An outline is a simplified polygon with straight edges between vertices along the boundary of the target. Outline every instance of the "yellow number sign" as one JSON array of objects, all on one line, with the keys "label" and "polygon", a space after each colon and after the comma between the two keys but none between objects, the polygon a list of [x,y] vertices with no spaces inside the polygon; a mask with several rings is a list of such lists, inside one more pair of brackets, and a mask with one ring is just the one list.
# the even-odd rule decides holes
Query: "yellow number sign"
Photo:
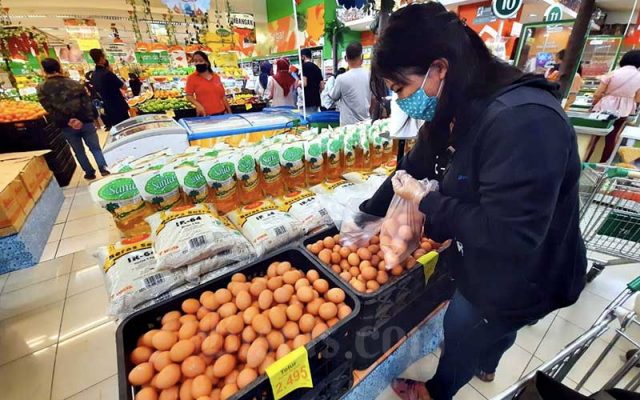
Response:
[{"label": "yellow number sign", "polygon": [[425,282],[427,282],[435,270],[439,257],[439,253],[436,251],[431,251],[417,259],[418,263],[422,264],[425,278]]},{"label": "yellow number sign", "polygon": [[313,386],[306,347],[301,346],[266,368],[266,372],[269,378],[273,391],[274,399],[278,400],[295,390],[299,388],[312,388]]}]

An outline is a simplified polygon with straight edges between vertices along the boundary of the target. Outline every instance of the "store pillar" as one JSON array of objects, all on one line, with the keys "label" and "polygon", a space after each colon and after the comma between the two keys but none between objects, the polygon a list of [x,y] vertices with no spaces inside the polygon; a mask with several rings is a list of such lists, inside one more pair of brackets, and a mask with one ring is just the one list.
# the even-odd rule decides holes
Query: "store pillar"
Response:
[{"label": "store pillar", "polygon": [[582,0],[566,49],[564,59],[560,68],[560,78],[559,80],[561,93],[564,98],[567,95],[573,79],[575,72],[580,61],[582,52],[589,32],[593,13],[595,9],[595,0]]}]

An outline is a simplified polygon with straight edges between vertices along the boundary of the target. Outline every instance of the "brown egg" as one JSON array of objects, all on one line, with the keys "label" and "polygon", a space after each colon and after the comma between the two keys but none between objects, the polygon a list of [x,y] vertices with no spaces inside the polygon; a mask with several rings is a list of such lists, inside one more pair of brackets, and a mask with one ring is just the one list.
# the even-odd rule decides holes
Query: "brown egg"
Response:
[{"label": "brown egg", "polygon": [[290,262],[286,261],[279,263],[276,269],[277,274],[282,276],[283,275],[288,271],[292,270],[292,266]]},{"label": "brown egg", "polygon": [[342,259],[342,258],[338,252],[331,252],[330,257],[329,263],[326,264],[339,264],[339,263]]},{"label": "brown egg", "polygon": [[183,339],[188,339],[195,335],[197,332],[199,326],[199,322],[196,320],[194,321],[188,321],[183,324],[180,328],[178,332],[178,338],[182,340]]},{"label": "brown egg", "polygon": [[229,303],[232,299],[232,294],[228,289],[223,288],[219,289],[215,292],[215,297],[217,302],[222,305],[226,303]]},{"label": "brown egg", "polygon": [[179,396],[180,400],[193,400],[192,391],[191,393],[192,383],[193,379],[187,379],[180,385]]},{"label": "brown egg", "polygon": [[286,312],[287,318],[291,321],[298,321],[302,315],[303,313],[303,307],[298,304],[292,304],[287,307]]},{"label": "brown egg", "polygon": [[182,374],[187,378],[193,378],[199,375],[204,373],[206,366],[205,361],[199,356],[193,355],[188,357],[182,362],[181,367]]},{"label": "brown egg", "polygon": [[197,322],[198,320],[197,316],[192,314],[185,314],[179,318],[180,323],[183,325],[188,322]]},{"label": "brown egg", "polygon": [[194,353],[195,349],[195,346],[193,342],[187,339],[179,341],[171,347],[171,349],[169,353],[171,361],[176,362],[181,362]]},{"label": "brown egg", "polygon": [[257,336],[257,334],[253,328],[249,325],[244,328],[244,329],[241,336],[243,341],[246,343],[250,343],[254,341]]},{"label": "brown egg", "polygon": [[367,247],[367,248],[370,253],[371,253],[372,257],[377,254],[380,250],[380,249],[379,245],[375,244],[372,244]]},{"label": "brown egg", "polygon": [[294,292],[301,287],[306,286],[311,286],[311,284],[307,278],[301,278],[297,280],[294,285]]},{"label": "brown egg", "polygon": [[238,375],[236,382],[239,388],[242,389],[248,385],[255,380],[258,376],[257,371],[254,369],[249,367],[245,367]]},{"label": "brown egg", "polygon": [[270,278],[267,282],[267,288],[272,291],[282,286],[284,282],[282,277],[280,276]]},{"label": "brown egg", "polygon": [[411,256],[408,256],[406,262],[406,267],[410,269],[417,265],[417,262],[415,258]]},{"label": "brown egg", "polygon": [[378,271],[376,279],[377,282],[381,285],[385,284],[388,280],[389,279],[388,274],[386,271]]},{"label": "brown egg", "polygon": [[366,285],[361,281],[357,279],[353,279],[349,282],[352,287],[359,292],[365,292],[366,290]]},{"label": "brown egg", "polygon": [[168,350],[178,341],[177,336],[175,332],[161,330],[156,333],[152,338],[152,344],[155,349],[163,351]]},{"label": "brown egg", "polygon": [[327,302],[323,304],[322,304],[319,309],[319,316],[325,320],[329,320],[333,318],[337,315],[338,310],[336,304],[335,304],[331,302]]},{"label": "brown egg", "polygon": [[320,306],[324,303],[324,300],[320,298],[317,298],[312,301],[306,305],[306,312],[314,316],[317,316],[319,311]]},{"label": "brown egg", "polygon": [[332,271],[337,274],[340,274],[338,273],[342,272],[342,268],[339,265],[335,264],[331,266]]},{"label": "brown egg", "polygon": [[227,285],[227,289],[231,292],[234,297],[238,295],[238,293],[244,290],[248,290],[250,284],[245,282],[231,282]]},{"label": "brown egg", "polygon": [[171,364],[170,353],[169,351],[161,351],[154,357],[152,363],[156,371],[160,371],[165,367],[170,364]]},{"label": "brown egg", "polygon": [[351,252],[349,248],[347,247],[342,247],[339,251],[339,255],[340,255],[342,259],[347,259],[347,258]]},{"label": "brown egg", "polygon": [[372,266],[377,268],[380,262],[380,258],[376,255],[373,255],[370,261]]},{"label": "brown egg", "polygon": [[328,249],[333,248],[336,243],[336,241],[330,235],[323,240],[323,243],[324,247]]},{"label": "brown egg", "polygon": [[210,312],[210,310],[203,306],[201,306],[198,310],[196,314],[197,320],[201,320],[204,316]]},{"label": "brown egg", "polygon": [[282,275],[284,283],[293,285],[293,283],[294,285],[300,276],[300,273],[296,270],[290,270],[288,271],[287,271]]},{"label": "brown egg", "polygon": [[340,278],[348,282],[349,281],[352,279],[352,274],[351,276],[350,272],[344,271],[339,274]]},{"label": "brown egg", "polygon": [[300,287],[296,292],[297,299],[304,303],[307,303],[314,299],[314,295],[313,290],[311,287],[307,286],[302,286],[304,287]]},{"label": "brown egg", "polygon": [[301,332],[306,333],[307,333],[311,332],[315,324],[315,318],[313,315],[309,314],[304,314],[300,319],[298,323]]},{"label": "brown egg", "polygon": [[201,336],[197,335],[193,335],[190,339],[187,339],[192,342],[194,345],[194,353],[192,354],[198,354],[201,352],[201,348],[203,340],[204,340]]},{"label": "brown egg", "polygon": [[[220,388],[217,388],[213,389],[210,395],[208,400],[217,400],[221,400],[221,390]],[[195,399],[198,400],[207,400],[206,398],[201,398],[203,399]]]},{"label": "brown egg", "polygon": [[317,279],[317,280],[313,282],[313,287],[319,294],[323,294],[328,290],[329,286],[328,281],[324,279]]},{"label": "brown egg", "polygon": [[153,377],[155,372],[152,364],[148,362],[143,362],[133,368],[128,375],[129,383],[135,386],[140,386],[149,383]]},{"label": "brown egg", "polygon": [[241,333],[244,328],[244,322],[241,316],[237,315],[233,315],[229,317],[228,316],[227,331],[230,333],[236,335]]},{"label": "brown egg", "polygon": [[289,346],[287,344],[283,343],[277,348],[276,355],[276,360],[277,360],[283,357],[289,353],[291,352],[291,350]]},{"label": "brown egg", "polygon": [[212,389],[212,383],[210,379],[205,375],[199,375],[193,379],[191,387],[191,393],[192,397],[197,399],[202,396],[207,396],[211,393]]},{"label": "brown egg", "polygon": [[279,329],[283,327],[287,321],[287,317],[285,311],[278,307],[275,307],[269,310],[269,319],[273,328]]},{"label": "brown egg", "polygon": [[259,308],[252,305],[243,312],[243,320],[246,325],[250,325],[252,321],[255,316],[256,315],[260,313]]},{"label": "brown egg", "polygon": [[214,368],[213,372],[215,377],[219,378],[223,378],[233,371],[236,365],[236,359],[234,355],[230,354],[224,354],[214,362]]},{"label": "brown egg", "polygon": [[251,325],[256,332],[256,333],[264,335],[268,334],[271,330],[271,324],[270,319],[265,316],[261,314],[257,314],[252,320]]},{"label": "brown egg", "polygon": [[285,325],[282,330],[284,336],[288,339],[292,339],[296,337],[299,333],[299,328],[298,323],[290,321],[288,321]]},{"label": "brown egg", "polygon": [[378,273],[377,269],[371,266],[366,266],[363,268],[361,268],[361,273],[364,279],[367,280],[373,280],[377,277]]},{"label": "brown egg", "polygon": [[178,311],[170,311],[164,315],[161,321],[162,326],[163,325],[167,323],[168,321],[173,320],[177,320],[181,317],[181,313]]},{"label": "brown egg", "polygon": [[258,338],[251,344],[247,356],[247,366],[251,368],[256,368],[260,366],[266,357],[269,346],[268,341],[263,338]]},{"label": "brown egg", "polygon": [[246,276],[242,273],[236,273],[231,277],[231,281],[234,282],[246,282],[247,280]]},{"label": "brown egg", "polygon": [[269,344],[270,349],[272,350],[276,350],[281,344],[285,342],[285,338],[283,334],[279,331],[274,330],[269,333],[266,337],[267,340]]},{"label": "brown egg", "polygon": [[366,282],[366,287],[374,292],[378,290],[380,288],[380,284],[375,280],[370,280]]},{"label": "brown egg", "polygon": [[330,328],[332,327],[339,322],[339,320],[338,318],[334,318],[327,321],[327,323],[328,327]]},{"label": "brown egg", "polygon": [[238,351],[240,347],[241,343],[240,337],[235,335],[229,335],[225,337],[224,346],[224,351],[227,353],[234,353]]},{"label": "brown egg", "polygon": [[328,327],[325,323],[321,322],[314,326],[311,333],[312,339],[315,339],[328,329]]},{"label": "brown egg", "polygon": [[152,353],[153,352],[151,348],[144,346],[139,346],[134,349],[131,354],[130,357],[131,362],[136,365],[149,361]]},{"label": "brown egg", "polygon": [[355,253],[350,253],[347,258],[349,265],[354,266],[358,266],[361,260],[360,260],[359,256]]},{"label": "brown egg", "polygon": [[332,256],[332,251],[328,249],[323,249],[318,255],[318,257],[322,263],[324,263],[326,265],[330,264],[332,259],[331,254]]},{"label": "brown egg", "polygon": [[158,395],[156,390],[152,387],[145,387],[140,390],[135,396],[135,400],[158,400]]},{"label": "brown egg", "polygon": [[239,391],[239,389],[237,385],[233,383],[234,384],[227,384],[222,387],[220,394],[220,399],[222,400],[226,400],[233,396],[233,395]]},{"label": "brown egg", "polygon": [[219,305],[219,303],[217,302],[215,294],[211,291],[204,291],[200,296],[200,302],[203,306],[212,311],[216,310]]},{"label": "brown egg", "polygon": [[265,290],[259,295],[258,302],[259,306],[261,310],[265,310],[270,308],[273,302],[273,292],[269,290]]},{"label": "brown egg", "polygon": [[323,250],[323,245],[321,244],[315,243],[310,246],[310,250],[312,253],[317,255],[318,254]]},{"label": "brown egg", "polygon": [[331,288],[327,293],[325,297],[330,301],[336,304],[338,304],[344,302],[345,298],[345,294],[343,290],[339,288]]},{"label": "brown egg", "polygon": [[310,283],[312,283],[317,279],[319,278],[319,274],[317,270],[313,269],[309,269],[311,270],[308,270],[306,276]]},{"label": "brown egg", "polygon": [[350,267],[349,272],[352,276],[353,277],[355,277],[359,275],[360,273],[360,271],[358,267]]},{"label": "brown egg", "polygon": [[252,282],[249,288],[249,293],[255,297],[259,296],[259,295],[263,290],[267,288],[267,282],[263,277],[262,279]]},{"label": "brown egg", "polygon": [[176,332],[180,329],[181,325],[181,323],[179,319],[175,319],[177,320],[171,320],[162,326],[161,330],[166,331],[171,331]]},{"label": "brown egg", "polygon": [[339,264],[340,266],[343,270],[347,270],[352,267],[346,259],[342,259],[344,260],[341,260],[340,264]]},{"label": "brown egg", "polygon": [[301,334],[296,336],[293,340],[292,344],[292,348],[295,349],[299,347],[304,346],[310,341],[310,336],[307,334]]},{"label": "brown egg", "polygon": [[178,385],[176,385],[164,390],[160,393],[159,400],[178,400],[179,398],[179,389]]},{"label": "brown egg", "polygon": [[196,313],[200,307],[201,306],[199,301],[195,299],[191,298],[184,300],[181,307],[183,311],[184,312],[188,314],[196,314]]},{"label": "brown egg", "polygon": [[219,307],[218,312],[221,318],[223,318],[223,319],[236,314],[238,310],[234,302],[229,302]]},{"label": "brown egg", "polygon": [[220,321],[220,317],[218,313],[216,312],[209,312],[208,314],[203,317],[200,321],[198,325],[199,329],[204,332],[209,332],[214,329],[219,322]]},{"label": "brown egg", "polygon": [[404,270],[401,265],[397,265],[391,269],[391,275],[396,276],[397,276],[401,275],[404,271]]},{"label": "brown egg", "polygon": [[202,343],[201,349],[203,354],[210,356],[212,356],[219,352],[222,348],[224,344],[224,338],[221,334],[213,332],[205,339]]},{"label": "brown egg", "polygon": [[238,358],[241,363],[246,363],[250,345],[249,343],[243,343],[240,347],[238,351]]},{"label": "brown egg", "polygon": [[[177,384],[181,377],[181,370],[179,364],[170,364],[165,367],[157,374],[156,381],[156,387],[162,390],[167,389]],[[195,356],[194,357],[199,359],[199,357]]]},{"label": "brown egg", "polygon": [[364,260],[370,260],[372,256],[372,253],[365,247],[358,249],[357,254],[361,261]]},{"label": "brown egg", "polygon": [[290,300],[291,296],[291,294],[288,288],[284,287],[280,287],[273,292],[273,298],[277,303],[281,304],[286,303]]},{"label": "brown egg", "polygon": [[277,267],[279,264],[279,262],[275,261],[270,264],[267,270],[267,275],[268,277],[272,277],[277,275]]}]

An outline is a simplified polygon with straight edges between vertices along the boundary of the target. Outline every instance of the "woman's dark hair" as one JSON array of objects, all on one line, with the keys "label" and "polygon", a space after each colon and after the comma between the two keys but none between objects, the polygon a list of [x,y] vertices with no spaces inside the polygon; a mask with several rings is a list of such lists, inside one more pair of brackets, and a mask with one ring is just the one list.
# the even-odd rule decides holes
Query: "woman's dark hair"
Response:
[{"label": "woman's dark hair", "polygon": [[635,67],[636,68],[640,68],[640,50],[631,50],[626,53],[621,59],[619,63],[620,67],[628,66],[630,65]]},{"label": "woman's dark hair", "polygon": [[41,65],[45,73],[49,74],[60,73],[61,73],[61,66],[59,62],[55,59],[51,58],[45,58],[45,59],[41,61]]},{"label": "woman's dark hair", "polygon": [[211,68],[211,63],[207,55],[207,54],[202,51],[198,50],[193,53],[192,60],[194,56],[199,56],[207,63],[208,67],[208,71],[211,73],[213,73],[212,66]]},{"label": "woman's dark hair", "polygon": [[475,100],[487,97],[521,78],[523,74],[520,70],[505,63],[493,56],[477,33],[460,20],[456,14],[448,11],[440,3],[431,2],[424,4],[415,4],[402,8],[391,15],[385,28],[374,49],[371,70],[372,74],[371,89],[379,101],[388,95],[388,89],[375,77],[388,79],[401,84],[406,84],[408,74],[425,75],[433,62],[441,58],[447,61],[448,69],[434,119],[429,127],[429,131],[449,132],[450,123],[457,117],[464,115],[470,104]]}]

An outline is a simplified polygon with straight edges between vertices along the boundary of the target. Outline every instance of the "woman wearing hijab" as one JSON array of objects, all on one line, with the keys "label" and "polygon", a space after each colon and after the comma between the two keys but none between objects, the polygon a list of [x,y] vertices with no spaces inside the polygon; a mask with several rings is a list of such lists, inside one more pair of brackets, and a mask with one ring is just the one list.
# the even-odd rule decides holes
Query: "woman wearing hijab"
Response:
[{"label": "woman wearing hijab", "polygon": [[260,71],[258,84],[256,88],[256,94],[261,98],[267,98],[267,91],[266,91],[269,79],[272,75],[272,71],[273,67],[269,61],[263,61],[260,66]]},{"label": "woman wearing hijab", "polygon": [[266,96],[271,99],[271,104],[273,107],[282,106],[290,106],[295,107],[295,90],[297,82],[295,78],[290,74],[289,70],[290,64],[288,60],[284,59],[279,59],[276,63],[277,72],[274,76],[269,78],[266,92]]}]

